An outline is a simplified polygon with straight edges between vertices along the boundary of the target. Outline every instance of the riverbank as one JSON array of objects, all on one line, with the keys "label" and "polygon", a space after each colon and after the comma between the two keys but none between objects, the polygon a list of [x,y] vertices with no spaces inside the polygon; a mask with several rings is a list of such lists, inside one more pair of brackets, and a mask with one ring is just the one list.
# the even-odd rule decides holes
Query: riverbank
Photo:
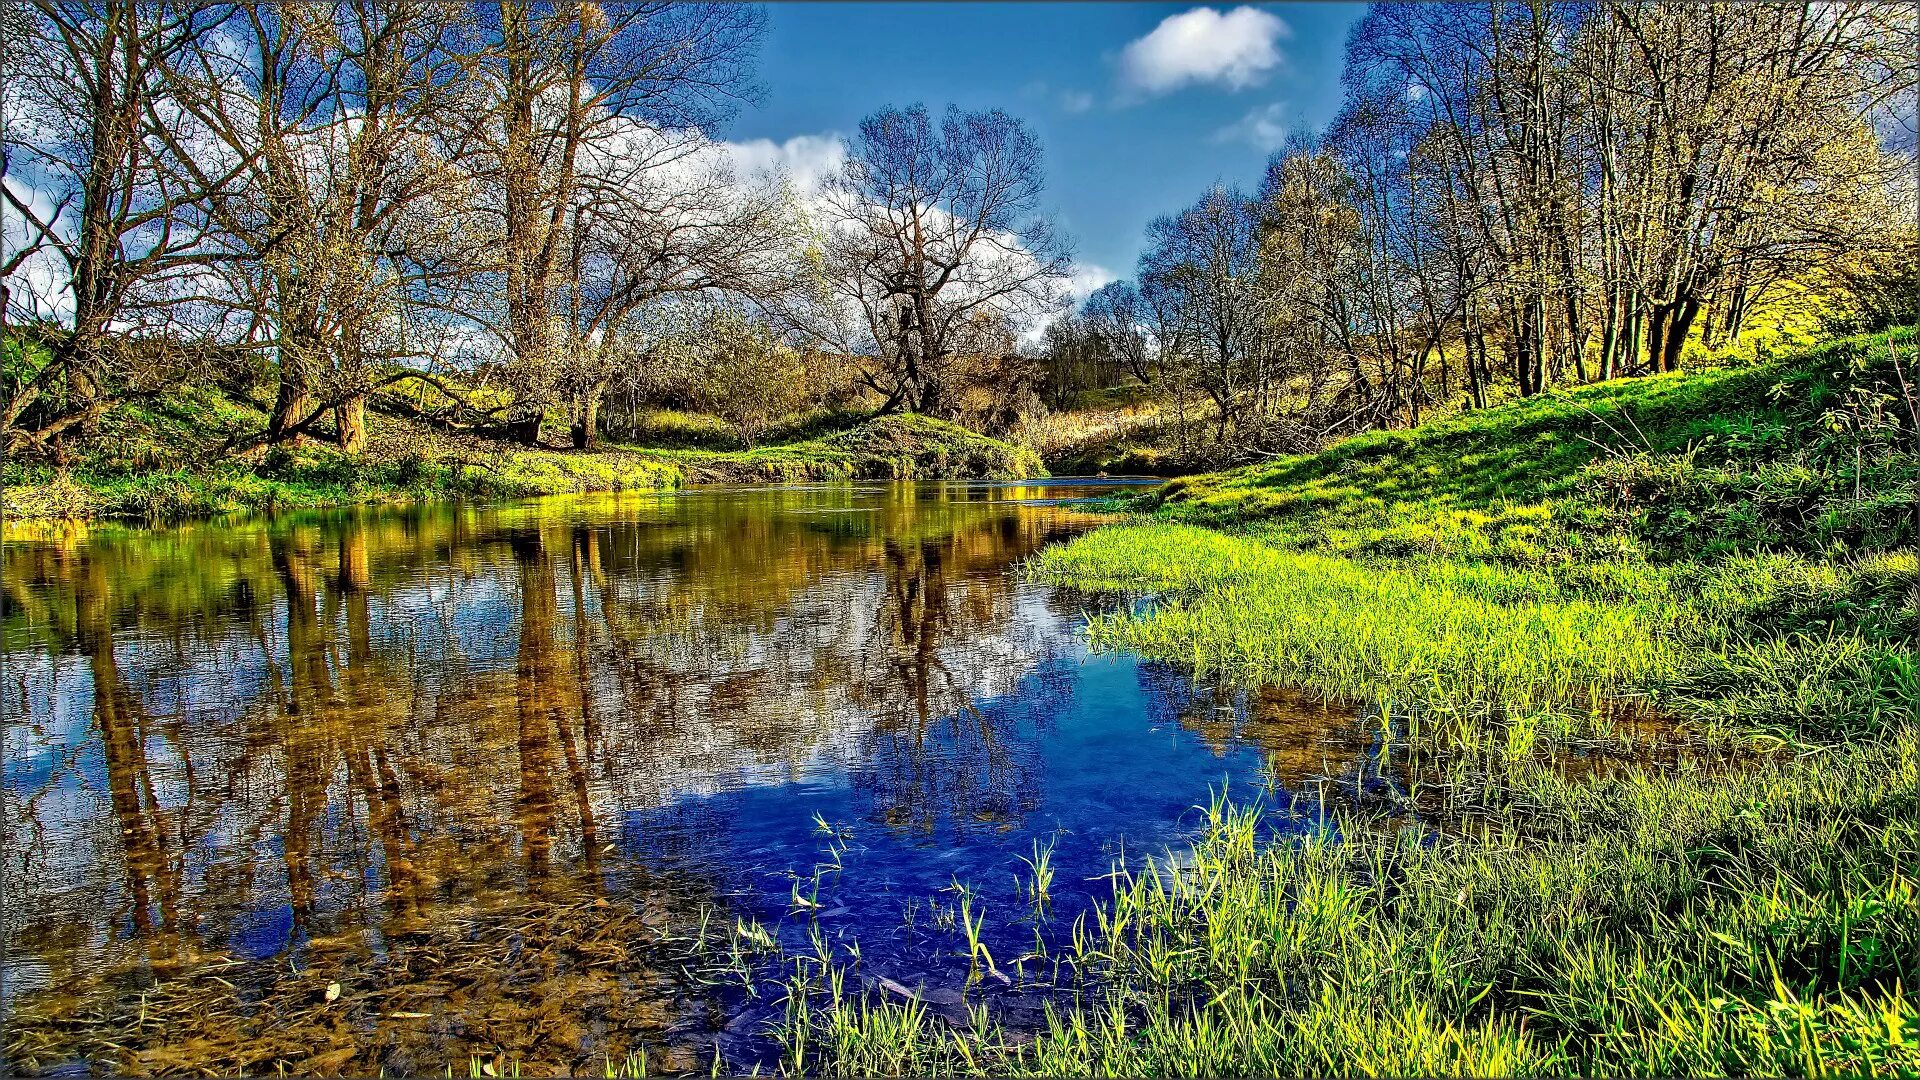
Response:
[{"label": "riverbank", "polygon": [[1365,435],[1312,454],[1168,484],[1130,504],[1136,518],[1045,551],[1028,565],[1034,578],[1079,588],[1155,595],[1157,604],[1091,620],[1094,641],[1251,683],[1288,685],[1353,705],[1412,780],[1402,788],[1319,791],[1324,826],[1303,842],[1271,840],[1256,799],[1215,800],[1194,850],[1177,871],[1135,860],[1103,912],[1060,947],[1071,1000],[1036,1031],[943,1023],[919,1001],[860,997],[844,968],[796,968],[784,1032],[790,1069],[845,1073],[1522,1075],[1773,1074],[1905,1075],[1920,1070],[1920,1015],[1910,994],[1920,976],[1920,650],[1916,650],[1916,454],[1911,333],[1844,340],[1772,363],[1618,382],[1540,397],[1406,431]]},{"label": "riverbank", "polygon": [[104,454],[70,467],[7,465],[5,475],[5,507],[8,518],[141,518],[166,520],[214,514],[447,498],[493,501],[553,494],[679,488],[690,484],[908,479],[1026,479],[1046,474],[1031,451],[917,414],[868,418],[846,429],[784,444],[741,450],[661,449],[616,445],[581,451],[522,448],[483,438],[453,438],[395,418],[381,418],[367,453],[350,457],[324,445],[277,449],[242,458],[193,463]]}]

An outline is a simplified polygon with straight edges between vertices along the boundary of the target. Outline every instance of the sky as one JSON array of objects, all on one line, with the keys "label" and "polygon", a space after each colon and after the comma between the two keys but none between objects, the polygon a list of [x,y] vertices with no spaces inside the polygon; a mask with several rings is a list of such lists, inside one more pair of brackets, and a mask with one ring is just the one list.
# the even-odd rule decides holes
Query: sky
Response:
[{"label": "sky", "polygon": [[1194,203],[1215,181],[1255,188],[1272,153],[1291,132],[1322,126],[1339,109],[1341,61],[1348,27],[1364,13],[1364,4],[1308,3],[1244,6],[1141,3],[787,3],[771,3],[757,70],[765,100],[746,107],[718,133],[747,165],[785,167],[799,186],[833,164],[835,139],[855,132],[862,117],[886,105],[925,104],[936,116],[949,103],[968,109],[999,107],[1031,124],[1046,151],[1047,198],[1054,220],[1074,241],[1080,295],[1108,279],[1131,276],[1150,219]]}]

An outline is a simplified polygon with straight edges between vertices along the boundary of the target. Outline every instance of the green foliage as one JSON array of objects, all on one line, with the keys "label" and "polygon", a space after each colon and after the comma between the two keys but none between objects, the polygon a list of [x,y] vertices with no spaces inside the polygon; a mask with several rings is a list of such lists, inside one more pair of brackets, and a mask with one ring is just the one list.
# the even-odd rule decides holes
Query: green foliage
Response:
[{"label": "green foliage", "polygon": [[630,445],[661,449],[700,449],[725,451],[745,448],[739,433],[726,420],[710,414],[671,409],[650,409],[642,411],[635,417],[631,430],[622,432],[623,439]]}]

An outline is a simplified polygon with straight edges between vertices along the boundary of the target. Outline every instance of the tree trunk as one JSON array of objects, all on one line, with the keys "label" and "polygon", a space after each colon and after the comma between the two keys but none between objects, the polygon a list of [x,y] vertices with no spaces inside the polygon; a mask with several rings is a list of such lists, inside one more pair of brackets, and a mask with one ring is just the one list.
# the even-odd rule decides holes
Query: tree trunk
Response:
[{"label": "tree trunk", "polygon": [[1689,329],[1700,309],[1699,299],[1689,298],[1680,302],[1673,313],[1667,332],[1663,370],[1669,372],[1678,371],[1681,355]]},{"label": "tree trunk", "polygon": [[1601,332],[1599,380],[1605,381],[1614,378],[1617,363],[1616,356],[1619,345],[1619,309],[1618,298],[1613,287],[1609,285],[1605,302],[1605,313]]},{"label": "tree trunk", "polygon": [[1665,346],[1668,314],[1670,309],[1669,305],[1657,304],[1652,306],[1648,314],[1647,345],[1647,359],[1654,373],[1665,372],[1664,366],[1666,353]]},{"label": "tree trunk", "polygon": [[1626,337],[1622,355],[1624,363],[1622,373],[1629,376],[1636,374],[1640,368],[1642,360],[1642,323],[1640,313],[1639,295],[1631,292],[1627,298],[1624,314],[1621,321]]},{"label": "tree trunk", "polygon": [[283,367],[274,405],[268,423],[267,442],[278,443],[291,438],[297,438],[299,433],[294,430],[313,410],[312,396],[307,392],[296,375]]},{"label": "tree trunk", "polygon": [[523,446],[536,447],[540,445],[543,420],[543,413],[537,410],[528,415],[515,415],[510,411],[505,432],[508,439]]},{"label": "tree trunk", "polygon": [[357,455],[364,450],[366,443],[365,395],[355,395],[335,406],[334,411],[340,449],[350,455]]},{"label": "tree trunk", "polygon": [[591,449],[596,443],[601,391],[596,385],[583,392],[574,409],[571,430],[571,444],[577,450]]},{"label": "tree trunk", "polygon": [[1470,394],[1474,409],[1485,409],[1486,403],[1482,380],[1482,374],[1485,364],[1485,347],[1483,335],[1476,327],[1465,336],[1466,360]]}]

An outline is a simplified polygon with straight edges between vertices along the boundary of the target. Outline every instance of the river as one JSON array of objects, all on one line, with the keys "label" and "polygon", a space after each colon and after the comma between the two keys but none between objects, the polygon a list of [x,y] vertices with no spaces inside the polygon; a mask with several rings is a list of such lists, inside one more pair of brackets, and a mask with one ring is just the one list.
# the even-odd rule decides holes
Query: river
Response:
[{"label": "river", "polygon": [[[1021,559],[1099,523],[1073,501],[1113,491],[1111,483],[1071,480],[1021,484],[921,483],[739,488],[311,512],[170,526],[17,526],[4,542],[5,957],[0,969],[11,1067],[27,1070],[465,1071],[469,1057],[591,1072],[645,1048],[652,1070],[767,1065],[779,1001],[763,982],[792,963],[756,947],[761,930],[790,956],[825,952],[870,988],[913,989],[955,1023],[984,1001],[1009,1023],[1035,1022],[1060,977],[1051,961],[1117,865],[1178,852],[1213,791],[1262,792],[1278,829],[1310,821],[1316,801],[1368,787],[1376,748],[1352,714],[1277,693],[1246,694],[1127,656],[1088,653],[1083,616],[1108,602],[1021,581]],[[963,928],[971,920],[993,962],[985,978]],[[1036,862],[1053,872],[1044,902],[1033,890]]]}]

